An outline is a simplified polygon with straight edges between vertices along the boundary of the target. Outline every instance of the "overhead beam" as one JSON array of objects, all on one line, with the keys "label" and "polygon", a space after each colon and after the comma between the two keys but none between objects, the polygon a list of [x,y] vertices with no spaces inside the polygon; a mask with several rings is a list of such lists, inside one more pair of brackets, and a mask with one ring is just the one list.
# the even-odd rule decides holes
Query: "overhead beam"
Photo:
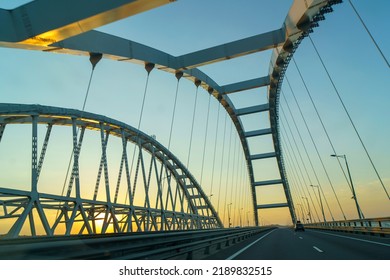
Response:
[{"label": "overhead beam", "polygon": [[252,137],[261,136],[271,134],[272,132],[271,128],[267,128],[265,129],[256,130],[252,131],[244,132],[244,136],[247,138]]},{"label": "overhead beam", "polygon": [[273,203],[275,204],[271,204],[257,205],[257,207],[255,208],[260,209],[265,209],[276,208],[289,207],[289,204],[287,203]]},{"label": "overhead beam", "polygon": [[0,10],[0,41],[6,45],[10,43],[17,43],[23,45],[28,45],[37,47],[41,46],[45,47],[51,44],[121,19],[173,2],[170,0],[127,0],[105,1],[85,0],[81,1],[77,0],[41,0],[27,3],[12,10]]},{"label": "overhead beam", "polygon": [[195,68],[207,64],[238,57],[274,48],[284,43],[286,37],[284,27],[279,29],[232,42],[213,47],[187,54],[178,57],[179,63],[179,69],[184,69]]},{"label": "overhead beam", "polygon": [[224,94],[228,94],[242,91],[261,87],[268,86],[270,83],[270,77],[268,76],[264,76],[266,77],[257,78],[249,80],[231,84],[226,85],[221,87],[223,95]]},{"label": "overhead beam", "polygon": [[274,152],[269,152],[271,153],[266,153],[260,154],[250,155],[250,159],[253,160],[265,159],[269,158],[276,157],[276,153]]},{"label": "overhead beam", "polygon": [[254,182],[254,186],[265,186],[270,185],[281,184],[284,182],[280,179],[274,179],[276,180],[272,180],[260,181]]},{"label": "overhead beam", "polygon": [[266,104],[258,105],[244,108],[238,109],[236,109],[236,115],[239,116],[256,113],[267,111],[269,110],[269,105],[268,103]]}]

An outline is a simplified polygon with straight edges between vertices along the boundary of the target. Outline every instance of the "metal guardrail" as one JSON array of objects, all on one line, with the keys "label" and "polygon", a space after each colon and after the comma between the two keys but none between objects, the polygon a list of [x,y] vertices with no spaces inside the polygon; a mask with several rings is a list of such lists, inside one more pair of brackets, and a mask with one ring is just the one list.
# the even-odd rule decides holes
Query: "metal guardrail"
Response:
[{"label": "metal guardrail", "polygon": [[189,231],[162,232],[136,233],[128,234],[100,236],[37,237],[33,238],[20,238],[16,239],[0,240],[0,259],[36,259],[47,260],[58,259],[62,260],[69,259],[179,259],[201,259],[229,246],[242,241],[259,233],[273,229],[270,227],[250,227],[244,228]]},{"label": "metal guardrail", "polygon": [[334,221],[332,222],[324,222],[312,224],[307,224],[303,225],[307,228],[322,230],[327,230],[343,232],[359,233],[360,234],[375,235],[379,236],[386,237],[390,236],[390,217],[386,217],[382,218],[376,218],[357,220]]}]

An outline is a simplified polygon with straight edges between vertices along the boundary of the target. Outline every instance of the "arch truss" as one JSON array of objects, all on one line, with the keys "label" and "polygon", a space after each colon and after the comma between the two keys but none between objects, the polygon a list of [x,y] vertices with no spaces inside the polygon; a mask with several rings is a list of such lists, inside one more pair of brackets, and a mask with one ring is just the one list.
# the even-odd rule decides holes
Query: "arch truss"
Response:
[{"label": "arch truss", "polygon": [[[209,229],[222,227],[222,223],[209,200],[193,176],[175,156],[155,139],[128,125],[103,116],[76,110],[35,105],[0,104],[0,145],[8,127],[23,124],[31,126],[31,185],[25,190],[0,187],[0,222],[4,228],[9,221],[10,227],[4,234],[12,239],[26,233],[35,236],[38,228],[43,228],[46,235],[103,234],[108,232],[123,233],[130,232],[172,230]],[[71,172],[67,183],[61,194],[56,194],[53,185],[41,191],[40,178],[44,170],[46,154],[50,147],[50,139],[54,131],[61,129],[66,131],[72,156]],[[100,160],[96,164],[96,180],[87,180],[94,183],[83,183],[82,177],[89,176],[81,171],[83,146],[86,137],[98,139],[99,147],[94,153],[100,154]],[[117,158],[119,169],[118,173],[113,175],[108,161],[110,141],[113,137],[117,139],[121,156]],[[38,142],[40,129],[45,129],[45,136],[41,148]],[[117,195],[122,192],[126,193],[127,200],[123,200]],[[131,152],[130,145],[134,147],[133,157],[128,156]],[[66,161],[70,158],[66,156],[56,161]]]},{"label": "arch truss", "polygon": [[[279,93],[285,72],[292,56],[302,40],[324,19],[324,14],[332,12],[332,6],[343,0],[294,0],[284,22],[281,24],[281,28],[250,37],[179,56],[174,56],[136,42],[101,32],[94,29],[104,25],[175,1],[169,0],[128,0],[99,2],[93,1],[59,0],[55,2],[47,0],[29,2],[11,11],[0,9],[0,20],[4,26],[0,31],[0,46],[18,48],[39,50],[49,52],[88,55],[95,53],[109,59],[145,64],[152,63],[158,69],[172,73],[181,73],[184,77],[193,81],[200,81],[202,87],[215,97],[226,110],[237,129],[246,158],[250,180],[255,224],[259,224],[258,209],[288,208],[293,222],[297,220],[285,170],[280,142],[278,105]],[[197,67],[270,49],[273,51],[267,76],[220,86]],[[268,90],[268,104],[259,104],[245,108],[236,108],[228,94],[266,86]],[[268,159],[276,158],[280,176],[272,180],[262,181],[256,180],[254,162]],[[258,202],[256,191],[258,187],[281,185],[285,195],[285,200],[272,204],[262,204]],[[269,127],[252,131],[245,131],[240,117],[267,111],[270,120]],[[248,137],[260,137],[264,135],[272,135],[274,150],[260,154],[254,154],[249,150]],[[57,17],[39,17],[37,11],[47,10],[49,14],[56,14]],[[182,190],[185,194],[186,183],[182,183]],[[220,223],[216,216],[214,224]],[[200,214],[194,209],[193,213]]]}]

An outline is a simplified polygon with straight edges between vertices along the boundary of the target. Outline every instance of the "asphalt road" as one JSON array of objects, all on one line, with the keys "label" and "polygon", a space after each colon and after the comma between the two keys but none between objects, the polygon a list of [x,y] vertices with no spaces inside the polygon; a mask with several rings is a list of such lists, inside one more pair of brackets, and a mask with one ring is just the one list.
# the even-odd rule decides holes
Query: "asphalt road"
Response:
[{"label": "asphalt road", "polygon": [[209,259],[259,260],[390,260],[390,239],[378,237],[330,232],[311,230],[306,230],[303,232],[296,232],[292,229],[288,228],[277,228],[275,229],[258,235],[253,238],[222,251],[210,257]]}]

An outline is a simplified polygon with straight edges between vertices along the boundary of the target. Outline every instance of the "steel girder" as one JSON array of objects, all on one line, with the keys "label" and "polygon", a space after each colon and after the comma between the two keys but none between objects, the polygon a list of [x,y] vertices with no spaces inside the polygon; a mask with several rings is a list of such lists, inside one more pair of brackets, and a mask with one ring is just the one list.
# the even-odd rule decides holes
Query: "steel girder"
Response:
[{"label": "steel girder", "polygon": [[[289,207],[292,220],[295,223],[295,212],[285,172],[280,142],[278,115],[278,105],[279,93],[283,79],[284,73],[295,50],[303,38],[317,26],[319,21],[324,19],[324,14],[332,11],[331,6],[343,0],[294,0],[294,1],[281,28],[273,31],[188,54],[176,57],[155,49],[132,41],[96,31],[90,29],[106,23],[100,20],[89,20],[95,25],[81,31],[78,27],[74,30],[70,29],[70,33],[61,32],[62,36],[45,45],[26,39],[30,45],[24,45],[24,41],[16,42],[7,38],[4,33],[0,33],[0,46],[43,50],[61,53],[89,55],[91,53],[101,53],[106,58],[143,64],[152,62],[158,69],[174,73],[179,71],[183,72],[185,78],[195,81],[201,81],[201,85],[220,102],[230,116],[238,132],[246,158],[251,184],[255,222],[258,226],[258,218],[257,209],[273,208],[269,206],[257,205],[256,186],[269,184],[265,182],[256,182],[252,163],[253,157],[250,153],[246,137],[269,134],[264,129],[256,132],[245,132],[239,114],[243,109],[237,110],[227,94],[264,86],[268,87],[269,104],[263,104],[268,107],[271,131],[274,144],[274,155],[277,160],[281,179],[272,180],[272,182],[282,182],[287,202],[277,203],[273,207]],[[224,86],[220,86],[204,73],[194,67],[257,52],[270,48],[274,49],[270,64],[268,76],[241,82]],[[10,20],[14,16],[0,9],[0,23],[9,24]],[[141,12],[142,11],[153,7],[144,5],[146,1],[137,1]],[[147,1],[158,6],[168,1]],[[17,9],[29,12],[29,5],[24,5]],[[50,26],[51,22],[41,22],[42,26]],[[79,14],[78,16],[80,21],[87,15]],[[118,19],[115,14],[109,20],[114,21]],[[64,25],[65,29],[73,25]],[[104,8],[99,12],[104,14]],[[75,13],[73,8],[69,13]],[[62,30],[60,25],[57,30]],[[122,1],[129,3],[134,1]]]},{"label": "steel girder", "polygon": [[42,50],[50,50],[52,44],[110,23],[175,1],[173,0],[127,0],[105,1],[83,0],[85,1],[69,0],[41,0],[27,3],[11,10],[0,9],[0,24],[2,27],[0,30],[0,46]]},{"label": "steel girder", "polygon": [[[37,228],[42,227],[45,235],[102,234],[107,233],[110,226],[112,232],[118,233],[146,231],[208,229],[224,227],[211,203],[193,176],[179,160],[168,150],[152,137],[124,123],[99,115],[76,110],[36,105],[0,104],[0,127],[21,124],[30,124],[32,128],[32,148],[31,185],[29,191],[0,187],[0,224],[12,220],[13,224],[5,234],[7,238],[19,237],[28,217],[31,236],[37,235]],[[49,144],[51,133],[59,126],[70,127],[72,138],[72,171],[66,193],[61,195],[40,191],[39,175],[44,167],[45,154]],[[96,131],[101,144],[99,169],[95,187],[90,189],[90,194],[85,194],[86,185],[79,180],[83,175],[80,164],[84,134],[86,130]],[[119,172],[114,195],[110,187],[109,164],[107,158],[107,147],[109,136],[119,138],[122,146]],[[46,135],[39,156],[38,151],[38,131],[43,125],[47,125]],[[128,143],[134,143],[135,170],[129,169]],[[124,188],[129,200],[119,202],[120,187]],[[97,194],[102,187],[105,199],[98,200]],[[99,182],[104,176],[104,184]],[[142,197],[141,202],[136,196]],[[123,176],[125,182],[121,183]]]}]

